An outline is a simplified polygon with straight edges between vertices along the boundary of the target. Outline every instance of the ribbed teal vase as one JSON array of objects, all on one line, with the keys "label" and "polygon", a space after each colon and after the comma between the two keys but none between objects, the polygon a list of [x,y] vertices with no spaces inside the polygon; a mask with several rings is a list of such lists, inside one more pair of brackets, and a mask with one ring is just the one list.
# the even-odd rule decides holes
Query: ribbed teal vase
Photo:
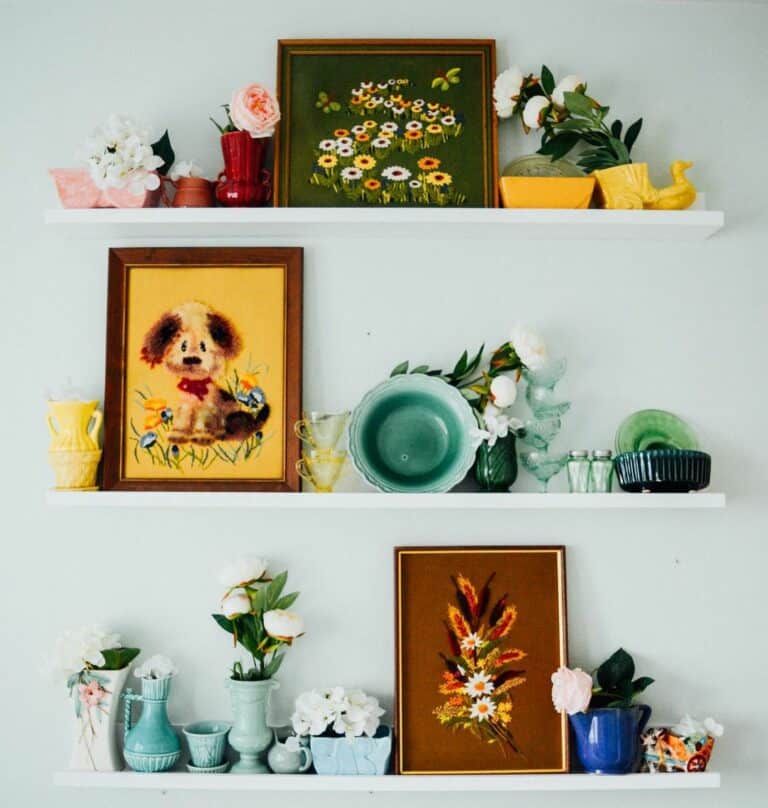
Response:
[{"label": "ribbed teal vase", "polygon": [[240,755],[240,760],[232,766],[231,773],[269,773],[269,769],[265,761],[266,753],[273,740],[272,730],[267,726],[267,717],[272,690],[280,686],[274,679],[259,681],[243,681],[228,679],[227,684],[229,689],[234,722],[229,737],[229,743]]},{"label": "ribbed teal vase", "polygon": [[[179,739],[168,719],[167,706],[172,678],[171,676],[160,679],[142,679],[142,695],[136,695],[128,688],[123,696],[125,701],[124,714],[124,757],[131,768],[138,772],[159,772],[168,770],[174,766],[180,757],[181,747]],[[142,704],[141,718],[134,726],[132,723],[131,704],[136,701]]]},{"label": "ribbed teal vase", "polygon": [[505,438],[499,438],[493,446],[489,446],[488,442],[484,441],[478,449],[474,469],[475,478],[480,487],[487,491],[495,492],[506,491],[512,486],[517,477],[518,470],[515,435],[510,433]]}]

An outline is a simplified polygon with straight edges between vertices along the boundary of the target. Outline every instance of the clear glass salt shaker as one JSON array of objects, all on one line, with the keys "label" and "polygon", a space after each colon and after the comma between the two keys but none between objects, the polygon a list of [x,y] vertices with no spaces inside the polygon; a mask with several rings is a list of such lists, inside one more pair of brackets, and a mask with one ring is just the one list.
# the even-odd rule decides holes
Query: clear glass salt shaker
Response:
[{"label": "clear glass salt shaker", "polygon": [[611,493],[613,478],[614,464],[611,450],[595,450],[592,455],[591,463],[589,491],[596,493]]},{"label": "clear glass salt shaker", "polygon": [[587,450],[571,450],[568,457],[567,466],[569,489],[571,493],[585,493],[589,491],[590,468],[590,462]]}]

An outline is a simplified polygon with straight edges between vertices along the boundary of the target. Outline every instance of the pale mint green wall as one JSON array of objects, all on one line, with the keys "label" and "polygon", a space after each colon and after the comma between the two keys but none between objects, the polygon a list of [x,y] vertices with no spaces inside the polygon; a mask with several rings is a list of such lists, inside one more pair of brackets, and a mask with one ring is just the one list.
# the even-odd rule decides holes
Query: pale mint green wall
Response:
[{"label": "pale mint green wall", "polygon": [[[391,546],[417,542],[563,543],[568,546],[571,658],[588,666],[624,642],[659,683],[648,693],[660,719],[686,711],[717,716],[727,727],[713,762],[725,775],[721,794],[621,795],[623,806],[762,806],[764,797],[766,703],[761,682],[765,668],[766,472],[765,410],[766,278],[765,146],[768,9],[764,4],[676,2],[412,0],[193,3],[128,1],[0,4],[2,312],[2,548],[0,597],[4,732],[0,733],[0,795],[12,806],[205,806],[214,801],[201,795],[54,791],[50,774],[68,759],[69,706],[63,694],[37,677],[45,653],[60,629],[101,618],[150,652],[168,652],[182,668],[170,709],[175,721],[228,714],[223,678],[231,657],[228,641],[208,617],[218,594],[212,572],[223,558],[248,549],[290,570],[310,630],[285,664],[275,718],[283,717],[298,688],[337,682],[365,686],[389,703],[392,677]],[[213,173],[219,166],[215,132],[206,119],[238,84],[273,80],[276,38],[306,36],[496,36],[501,67],[513,61],[535,71],[543,59],[560,75],[578,70],[623,119],[645,115],[637,156],[652,160],[658,181],[669,161],[681,157],[697,161],[691,177],[727,215],[727,229],[711,242],[692,244],[584,242],[432,241],[306,241],[305,402],[316,409],[349,405],[403,357],[443,363],[480,340],[501,341],[516,319],[536,324],[568,356],[572,367],[564,387],[574,400],[561,445],[608,446],[623,415],[642,406],[663,406],[686,415],[714,455],[713,489],[729,491],[729,508],[722,512],[419,514],[322,513],[46,511],[41,498],[50,478],[45,462],[44,390],[69,375],[101,396],[107,245],[43,227],[42,210],[55,203],[46,167],[70,164],[78,141],[111,111],[128,112],[171,130],[180,157],[196,157]],[[615,795],[515,797],[522,806],[615,806]],[[460,806],[465,796],[410,798],[383,795],[369,800],[383,806]],[[358,806],[370,798],[318,796],[317,806]],[[536,145],[504,134],[502,159]],[[215,799],[217,806],[253,804],[254,796],[231,794]],[[472,802],[489,807],[503,799],[487,795]],[[298,797],[280,799],[287,808],[308,804]]]}]

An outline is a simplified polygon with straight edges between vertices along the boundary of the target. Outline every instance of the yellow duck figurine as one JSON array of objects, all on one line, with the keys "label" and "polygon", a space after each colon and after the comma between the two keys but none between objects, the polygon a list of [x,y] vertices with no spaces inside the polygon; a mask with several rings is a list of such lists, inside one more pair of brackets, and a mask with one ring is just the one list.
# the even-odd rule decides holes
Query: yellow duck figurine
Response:
[{"label": "yellow duck figurine", "polygon": [[610,209],[632,209],[683,210],[689,208],[696,200],[697,190],[684,174],[694,163],[687,161],[677,160],[670,166],[670,172],[674,181],[671,185],[658,189],[653,186],[648,175],[648,167],[646,163],[633,163],[595,171],[593,175],[597,181],[599,206]]}]

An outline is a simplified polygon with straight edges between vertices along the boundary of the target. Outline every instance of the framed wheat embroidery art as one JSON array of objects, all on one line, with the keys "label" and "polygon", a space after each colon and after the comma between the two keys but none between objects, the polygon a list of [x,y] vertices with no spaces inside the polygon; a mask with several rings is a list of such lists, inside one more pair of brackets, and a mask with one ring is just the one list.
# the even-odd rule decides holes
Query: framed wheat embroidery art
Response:
[{"label": "framed wheat embroidery art", "polygon": [[298,248],[139,248],[110,250],[105,401],[104,488],[143,490],[244,490],[299,491],[299,479],[294,467],[300,450],[292,428],[300,413],[302,249]]},{"label": "framed wheat embroidery art", "polygon": [[562,547],[417,547],[396,549],[396,704],[397,772],[403,774],[555,773],[568,771],[568,720],[554,711],[551,700],[551,674],[567,661],[564,552]]}]

